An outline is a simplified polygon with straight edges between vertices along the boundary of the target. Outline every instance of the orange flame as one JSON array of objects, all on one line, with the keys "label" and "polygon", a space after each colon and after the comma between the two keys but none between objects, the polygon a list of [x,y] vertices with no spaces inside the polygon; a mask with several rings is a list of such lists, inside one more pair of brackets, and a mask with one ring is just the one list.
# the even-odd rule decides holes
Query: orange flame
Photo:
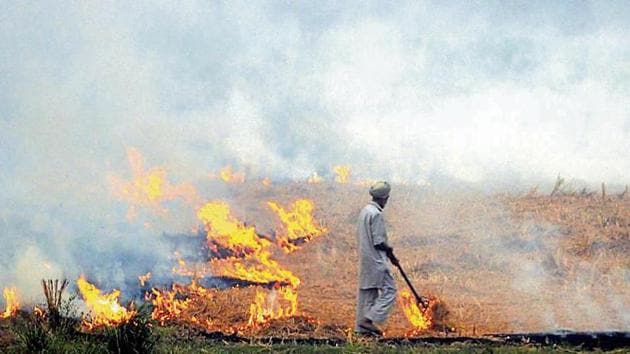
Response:
[{"label": "orange flame", "polygon": [[229,165],[222,168],[219,173],[219,176],[224,182],[229,183],[244,183],[245,181],[245,174],[243,171],[237,172],[233,172],[232,167]]},{"label": "orange flame", "polygon": [[[173,284],[171,291],[161,291],[153,288],[150,297],[152,303],[154,307],[152,314],[152,319],[159,321],[161,325],[174,320],[181,319],[190,307],[193,298],[198,299],[212,299],[212,295],[209,290],[200,286],[194,282],[188,285]],[[186,294],[186,299],[177,298]],[[190,317],[192,322],[196,322],[195,317]]]},{"label": "orange flame", "polygon": [[146,282],[152,277],[152,273],[150,272],[145,273],[147,274],[141,275],[138,278],[138,279],[141,286],[145,286]]},{"label": "orange flame", "polygon": [[5,311],[2,313],[0,313],[0,318],[6,319],[12,317],[16,315],[19,309],[20,305],[17,295],[17,290],[14,286],[9,288],[3,288],[3,294],[6,304]]},{"label": "orange flame", "polygon": [[288,253],[298,249],[294,242],[301,241],[306,242],[315,237],[321,236],[327,231],[326,228],[315,226],[312,215],[314,208],[312,201],[305,199],[300,199],[291,204],[291,209],[287,211],[277,205],[277,203],[271,201],[266,204],[278,215],[284,226],[285,234],[277,237],[277,241],[282,248]]},{"label": "orange flame", "polygon": [[260,182],[266,187],[267,187],[271,186],[272,182],[270,178],[265,178]]},{"label": "orange flame", "polygon": [[212,269],[217,274],[227,277],[244,280],[255,283],[260,283],[265,284],[275,282],[282,284],[288,284],[296,288],[300,284],[300,280],[290,271],[281,267],[280,264],[270,258],[270,253],[266,250],[256,255],[256,257],[250,257],[243,259],[232,257],[225,259],[215,259],[211,260]]},{"label": "orange flame", "polygon": [[333,171],[334,171],[336,175],[335,177],[335,181],[339,183],[348,183],[350,178],[351,173],[350,171],[350,167],[346,165],[337,165],[339,166],[334,166]]},{"label": "orange flame", "polygon": [[171,268],[172,273],[190,277],[195,278],[200,274],[206,274],[207,272],[203,269],[200,273],[198,267],[194,266],[190,266],[183,260],[178,252],[175,252],[175,256],[177,257],[177,265]]},{"label": "orange flame", "polygon": [[40,307],[38,306],[34,306],[33,311],[33,313],[36,317],[43,318],[46,316],[46,312]]},{"label": "orange flame", "polygon": [[270,258],[271,254],[269,250],[271,244],[268,240],[258,237],[254,227],[247,227],[231,216],[229,207],[226,203],[219,201],[208,203],[198,210],[198,218],[205,223],[207,230],[207,236],[209,248],[217,253],[221,253],[222,249],[232,253],[226,258],[211,259],[211,263],[214,273],[223,276],[259,283],[266,283],[273,282],[288,283],[294,286],[299,285],[299,279],[289,271]]},{"label": "orange flame", "polygon": [[431,325],[431,319],[418,305],[414,297],[408,290],[404,290],[400,292],[399,299],[404,313],[406,317],[410,323],[413,327],[413,332],[417,332],[427,330]]},{"label": "orange flame", "polygon": [[153,298],[151,301],[153,305],[152,318],[157,321],[163,326],[169,321],[179,318],[189,307],[190,299],[181,300],[176,298],[178,293],[175,289],[175,285],[173,285],[173,291],[160,291],[156,289],[152,289]]},{"label": "orange flame", "polygon": [[99,328],[116,326],[124,323],[128,321],[135,315],[135,311],[126,309],[117,302],[121,291],[115,290],[108,294],[101,294],[100,290],[85,280],[83,275],[77,281],[77,285],[79,289],[80,293],[91,313],[89,317],[87,315],[83,317],[82,326],[89,331]]},{"label": "orange flame", "polygon": [[[258,324],[264,323],[272,319],[288,317],[295,315],[297,312],[297,293],[293,288],[283,287],[279,289],[272,289],[267,293],[261,289],[257,291],[254,303],[250,304],[250,317],[248,323],[249,326],[255,326]],[[278,294],[282,298],[278,300]],[[284,302],[283,305],[280,301]]]},{"label": "orange flame", "polygon": [[194,203],[197,199],[197,193],[194,187],[189,183],[185,183],[178,185],[169,184],[166,180],[166,171],[160,167],[155,167],[145,172],[143,155],[135,148],[130,148],[128,151],[128,159],[132,174],[132,181],[127,181],[117,176],[110,176],[110,182],[113,193],[118,199],[128,202],[130,206],[127,216],[129,220],[134,219],[137,213],[136,207],[149,207],[161,213],[165,212],[161,205],[161,202],[180,198],[189,203]]},{"label": "orange flame", "polygon": [[228,204],[221,201],[208,203],[198,210],[197,216],[207,226],[209,247],[216,252],[218,246],[234,251],[239,254],[249,254],[259,252],[268,242],[258,237],[254,227],[246,227],[230,215],[230,209]]},{"label": "orange flame", "polygon": [[[250,308],[248,326],[256,326],[271,319],[296,315],[298,306],[297,293],[300,279],[272,258],[272,248],[275,244],[256,233],[255,228],[244,224],[231,214],[229,205],[222,201],[213,201],[207,203],[197,210],[197,216],[204,224],[207,234],[207,243],[214,256],[209,262],[201,265],[190,266],[179,258],[177,267],[172,268],[174,272],[191,276],[195,279],[202,274],[209,274],[236,279],[258,284],[272,284],[274,289],[267,291],[262,290],[258,291]],[[194,281],[190,286],[174,285],[172,291],[168,291],[153,289],[149,297],[154,306],[153,318],[163,323],[173,320],[181,320],[209,329],[216,329],[218,324],[217,319],[202,316],[203,313],[195,309],[207,307],[207,302],[196,300],[203,297],[217,301],[209,290],[199,287]],[[275,211],[283,222],[286,231],[279,242],[286,251],[296,249],[298,244],[292,241],[305,241],[325,233],[325,229],[315,225],[312,214],[314,208],[311,201],[305,199],[294,202],[287,211],[273,202],[269,202],[269,207]]]}]

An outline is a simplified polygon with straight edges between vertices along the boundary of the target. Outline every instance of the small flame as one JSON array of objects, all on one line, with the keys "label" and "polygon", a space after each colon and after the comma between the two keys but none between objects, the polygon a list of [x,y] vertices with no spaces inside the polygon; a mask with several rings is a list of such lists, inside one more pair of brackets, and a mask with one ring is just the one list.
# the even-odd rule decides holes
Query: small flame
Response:
[{"label": "small flame", "polygon": [[356,185],[364,187],[369,187],[375,184],[378,181],[369,179],[366,179],[356,182]]},{"label": "small flame", "polygon": [[323,182],[323,178],[320,176],[319,176],[317,172],[315,172],[309,176],[307,180],[307,182],[311,184],[315,184]]},{"label": "small flame", "polygon": [[416,301],[414,296],[407,290],[400,291],[400,297],[399,299],[404,313],[406,317],[410,323],[413,327],[413,333],[426,330],[431,326],[431,319],[418,305]]},{"label": "small flame", "polygon": [[272,182],[271,179],[267,178],[265,178],[260,182],[266,187],[267,187],[271,186]]},{"label": "small flame", "polygon": [[190,298],[184,299],[179,299],[177,298],[183,289],[183,285],[173,284],[173,291],[161,291],[157,289],[151,289],[151,302],[153,305],[153,311],[151,314],[151,318],[157,321],[162,325],[169,321],[172,321],[181,317],[189,307],[191,300]]},{"label": "small flame", "polygon": [[335,181],[339,183],[348,183],[350,178],[351,173],[350,171],[350,167],[346,165],[337,165],[339,166],[334,166],[333,171],[334,171],[336,175],[335,177]]},{"label": "small flame", "polygon": [[15,287],[3,288],[3,294],[5,301],[6,305],[4,313],[0,313],[0,318],[4,318],[4,319],[12,317],[16,315],[19,309],[20,305],[17,295],[17,288]]},{"label": "small flame", "polygon": [[172,274],[176,274],[188,277],[195,278],[202,276],[209,273],[206,265],[204,264],[193,263],[189,265],[186,261],[182,259],[180,254],[176,251],[175,254],[177,264],[171,268]]},{"label": "small flame", "polygon": [[33,314],[37,317],[42,318],[44,318],[46,315],[45,311],[40,307],[38,306],[34,306],[33,310]]},{"label": "small flame", "polygon": [[219,173],[219,176],[224,182],[229,183],[244,183],[245,181],[245,174],[243,171],[237,172],[233,172],[232,167],[229,165],[222,168]]},{"label": "small flame", "polygon": [[84,316],[82,323],[84,328],[89,331],[99,328],[108,327],[113,327],[124,323],[128,321],[135,315],[135,311],[126,309],[117,302],[121,291],[115,290],[108,294],[101,294],[101,291],[92,284],[86,281],[83,275],[77,281],[77,285],[83,299],[91,312],[90,316]]},{"label": "small flame", "polygon": [[[255,297],[255,301],[250,306],[250,317],[248,323],[249,326],[255,326],[259,324],[267,322],[272,319],[288,317],[295,315],[297,312],[297,293],[293,288],[285,287],[277,289],[271,289],[268,293],[263,290],[258,290]],[[277,299],[279,295],[281,299]]]},{"label": "small flame", "polygon": [[208,289],[198,285],[194,279],[191,284],[185,285],[174,283],[171,290],[164,290],[152,289],[151,293],[146,295],[147,300],[151,302],[153,306],[152,319],[156,320],[162,325],[172,322],[193,324],[199,327],[202,327],[209,331],[217,330],[214,321],[206,311],[209,304],[215,301],[215,290]]},{"label": "small flame", "polygon": [[284,225],[285,233],[281,236],[277,237],[277,241],[282,248],[288,253],[298,249],[294,242],[303,241],[308,241],[313,238],[323,235],[327,231],[325,228],[316,226],[312,214],[314,209],[313,202],[307,199],[300,199],[291,204],[289,212],[282,208],[276,203],[271,201],[266,204],[276,213]]},{"label": "small flame", "polygon": [[146,282],[152,277],[152,273],[151,272],[147,272],[147,273],[138,277],[140,285],[143,286],[145,286]]}]

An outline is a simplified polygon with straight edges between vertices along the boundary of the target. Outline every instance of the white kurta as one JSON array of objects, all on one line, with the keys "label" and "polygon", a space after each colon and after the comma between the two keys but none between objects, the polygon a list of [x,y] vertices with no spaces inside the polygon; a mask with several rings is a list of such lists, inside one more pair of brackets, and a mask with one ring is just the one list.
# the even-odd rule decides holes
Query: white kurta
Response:
[{"label": "white kurta", "polygon": [[391,272],[385,251],[377,250],[374,246],[378,244],[387,242],[387,235],[381,207],[376,202],[371,202],[363,208],[358,219],[358,224],[359,264],[359,289],[381,288],[383,285],[383,280],[387,271]]},{"label": "white kurta", "polygon": [[365,331],[358,326],[364,318],[380,324],[386,320],[395,301],[397,289],[391,272],[390,265],[385,251],[377,250],[374,246],[380,243],[387,243],[387,235],[381,207],[376,202],[371,202],[361,211],[358,222],[359,264],[359,288],[357,296],[357,306],[355,331],[360,332]]}]

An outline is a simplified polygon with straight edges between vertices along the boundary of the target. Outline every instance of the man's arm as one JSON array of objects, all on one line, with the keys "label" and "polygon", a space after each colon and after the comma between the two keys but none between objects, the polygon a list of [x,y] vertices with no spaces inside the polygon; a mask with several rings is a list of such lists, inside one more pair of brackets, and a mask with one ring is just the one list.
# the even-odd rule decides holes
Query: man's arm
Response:
[{"label": "man's arm", "polygon": [[388,245],[387,241],[387,237],[385,225],[383,217],[380,213],[375,215],[371,221],[371,231],[375,248],[379,250],[385,251],[387,256],[394,265],[398,265],[398,260],[394,255],[392,247]]}]

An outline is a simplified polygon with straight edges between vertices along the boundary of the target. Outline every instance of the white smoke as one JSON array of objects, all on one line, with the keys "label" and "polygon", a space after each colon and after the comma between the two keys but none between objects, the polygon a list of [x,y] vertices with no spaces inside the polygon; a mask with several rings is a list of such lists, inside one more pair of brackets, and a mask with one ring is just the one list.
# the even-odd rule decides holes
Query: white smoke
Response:
[{"label": "white smoke", "polygon": [[560,175],[589,182],[627,183],[630,166],[630,122],[628,55],[630,44],[628,6],[626,2],[584,3],[491,4],[427,2],[390,5],[382,3],[298,4],[235,2],[208,4],[204,2],[69,4],[42,2],[4,4],[0,17],[0,199],[0,241],[11,256],[0,262],[0,284],[15,282],[35,263],[48,262],[71,278],[86,270],[83,266],[98,259],[94,276],[117,284],[130,273],[143,274],[142,259],[172,257],[167,246],[153,244],[157,232],[189,232],[176,215],[153,230],[125,222],[126,205],[112,198],[106,177],[127,170],[126,148],[137,147],[152,165],[163,165],[174,182],[204,180],[209,172],[229,163],[247,169],[252,175],[281,179],[305,178],[314,171],[329,177],[332,165],[349,163],[355,175],[408,182],[501,184],[510,188],[520,183],[548,181]]},{"label": "white smoke", "polygon": [[[546,11],[534,7],[528,20],[511,17],[516,5],[484,5],[400,4],[381,15],[376,5],[355,12],[352,5],[337,10],[340,14],[327,19],[298,6],[283,8],[272,3],[253,6],[235,3],[212,6],[194,2],[175,6],[69,6],[62,9],[53,4],[12,5],[5,11],[0,44],[5,54],[0,61],[4,75],[3,144],[12,156],[8,162],[7,183],[43,187],[48,195],[72,181],[85,186],[89,175],[96,184],[107,169],[121,167],[126,146],[137,146],[150,157],[174,168],[181,177],[194,178],[226,163],[240,164],[263,176],[302,178],[312,172],[329,173],[332,164],[350,163],[358,174],[413,182],[441,177],[469,182],[553,179],[557,174],[590,182],[625,183],[630,165],[626,152],[630,147],[627,100],[629,92],[627,67],[628,28],[613,11],[624,4],[548,5]],[[575,14],[575,18],[552,17],[564,11]]]}]

